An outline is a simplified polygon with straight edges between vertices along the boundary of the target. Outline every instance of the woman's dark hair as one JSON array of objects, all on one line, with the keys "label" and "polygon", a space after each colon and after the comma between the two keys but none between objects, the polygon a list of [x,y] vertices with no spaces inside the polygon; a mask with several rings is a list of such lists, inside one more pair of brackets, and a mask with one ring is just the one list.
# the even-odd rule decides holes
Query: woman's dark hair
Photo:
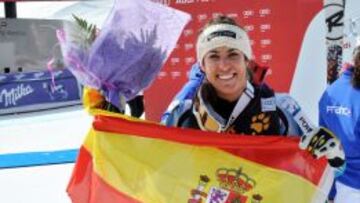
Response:
[{"label": "woman's dark hair", "polygon": [[354,70],[352,78],[352,84],[354,88],[360,88],[360,45],[354,49],[353,56],[354,66]]}]

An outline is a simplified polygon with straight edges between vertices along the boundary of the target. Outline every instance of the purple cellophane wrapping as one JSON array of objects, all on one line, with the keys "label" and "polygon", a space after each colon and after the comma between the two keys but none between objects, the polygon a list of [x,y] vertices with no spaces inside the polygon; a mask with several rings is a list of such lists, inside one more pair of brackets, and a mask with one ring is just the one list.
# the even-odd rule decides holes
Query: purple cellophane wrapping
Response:
[{"label": "purple cellophane wrapping", "polygon": [[116,0],[112,10],[101,29],[100,33],[90,47],[69,39],[71,37],[69,33],[75,33],[78,31],[73,26],[65,27],[65,33],[58,33],[62,47],[65,63],[76,77],[80,83],[103,91],[107,100],[115,105],[119,106],[119,98],[121,94],[128,100],[132,98],[140,91],[149,86],[151,82],[155,79],[158,73],[172,51],[174,49],[184,27],[191,18],[187,13],[147,0]]}]

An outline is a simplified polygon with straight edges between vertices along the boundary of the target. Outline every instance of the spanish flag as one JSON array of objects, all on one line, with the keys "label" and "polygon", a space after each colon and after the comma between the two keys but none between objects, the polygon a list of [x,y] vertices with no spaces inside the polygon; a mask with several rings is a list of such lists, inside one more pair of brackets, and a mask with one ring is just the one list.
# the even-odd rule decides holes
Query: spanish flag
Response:
[{"label": "spanish flag", "polygon": [[137,120],[127,117],[97,110],[93,110],[94,122],[81,148],[67,191],[70,197],[74,203],[129,203],[137,202],[152,203],[307,203],[315,202],[324,203],[333,178],[332,172],[325,159],[315,160],[306,152],[298,148],[299,138],[272,136],[239,136],[228,134],[219,134],[189,129],[169,128],[153,123]]}]

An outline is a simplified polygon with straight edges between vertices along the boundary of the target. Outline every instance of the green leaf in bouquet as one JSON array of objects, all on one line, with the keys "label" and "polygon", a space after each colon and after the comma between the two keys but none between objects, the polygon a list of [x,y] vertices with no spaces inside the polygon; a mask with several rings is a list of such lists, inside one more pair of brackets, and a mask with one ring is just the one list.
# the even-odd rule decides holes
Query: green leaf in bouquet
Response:
[{"label": "green leaf in bouquet", "polygon": [[97,34],[97,28],[95,24],[91,24],[89,23],[84,19],[77,16],[73,14],[73,18],[74,18],[79,32],[75,32],[75,35],[77,36],[73,36],[77,41],[81,41],[81,40],[85,41],[85,47],[90,47],[96,38]]}]

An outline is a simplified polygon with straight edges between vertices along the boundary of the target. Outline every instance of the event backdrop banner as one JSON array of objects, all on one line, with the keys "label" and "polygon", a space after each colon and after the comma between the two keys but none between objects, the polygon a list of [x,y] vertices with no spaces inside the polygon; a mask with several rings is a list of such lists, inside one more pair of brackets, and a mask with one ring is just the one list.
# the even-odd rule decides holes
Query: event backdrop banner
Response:
[{"label": "event backdrop banner", "polygon": [[333,179],[325,159],[316,160],[308,153],[298,148],[299,139],[275,136],[239,136],[228,134],[219,134],[187,129],[171,128],[101,111],[94,111],[95,117],[93,127],[88,134],[82,146],[67,190],[74,203],[116,202],[129,203],[135,202],[158,203],[177,202],[200,203],[259,203],[264,202],[291,203],[324,203]]},{"label": "event backdrop banner", "polygon": [[195,44],[198,33],[198,29],[204,25],[208,20],[219,14],[223,14],[233,18],[248,31],[251,40],[255,61],[261,65],[271,67],[265,80],[277,91],[283,91],[288,92],[291,84],[299,55],[302,42],[305,32],[311,21],[322,8],[323,4],[323,0],[308,1],[310,0],[294,0],[290,1],[276,0],[269,1],[237,0],[152,0],[192,14],[192,20],[185,28],[175,50],[169,58],[162,71],[149,90],[145,92],[146,108],[146,115],[147,119],[158,121],[173,97],[186,81],[188,72],[192,64],[196,62],[195,48]]}]

